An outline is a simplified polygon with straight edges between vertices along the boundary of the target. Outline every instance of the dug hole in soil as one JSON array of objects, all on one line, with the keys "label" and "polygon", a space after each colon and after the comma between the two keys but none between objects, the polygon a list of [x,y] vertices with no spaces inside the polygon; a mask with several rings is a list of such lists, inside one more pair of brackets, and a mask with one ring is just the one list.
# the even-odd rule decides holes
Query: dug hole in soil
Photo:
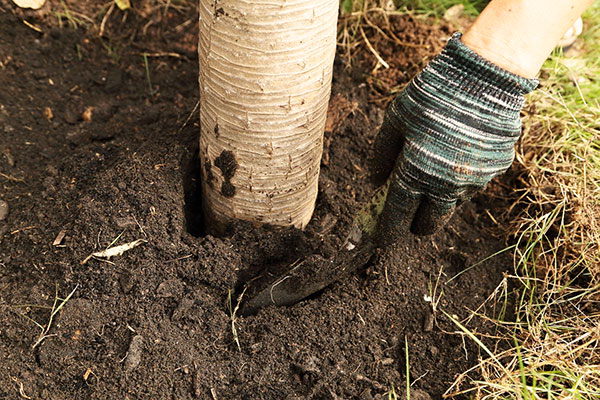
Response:
[{"label": "dug hole in soil", "polygon": [[[412,397],[439,399],[453,381],[485,355],[440,310],[463,320],[475,309],[484,314],[495,304],[479,307],[501,282],[503,272],[512,269],[512,258],[500,255],[447,281],[466,268],[505,247],[484,211],[491,198],[482,196],[462,207],[447,227],[433,237],[413,238],[396,250],[379,253],[367,267],[293,307],[269,307],[250,317],[232,316],[242,285],[257,276],[274,277],[294,261],[312,254],[330,255],[340,245],[354,214],[372,193],[367,158],[391,87],[401,88],[444,43],[452,30],[406,16],[394,17],[390,28],[400,42],[416,44],[410,48],[389,40],[370,27],[364,31],[392,68],[373,71],[377,61],[366,48],[353,53],[351,68],[343,48],[336,62],[316,211],[307,231],[259,229],[240,222],[229,237],[219,238],[207,235],[200,216],[196,149],[199,132],[195,17],[181,29],[173,29],[192,18],[172,10],[158,16],[148,31],[129,34],[117,9],[105,29],[120,40],[99,39],[97,32],[58,26],[52,15],[28,17],[8,3],[0,3],[0,196],[5,214],[0,222],[0,399],[34,398],[39,399],[361,399],[386,398],[393,384],[400,396],[406,378],[405,339],[408,347]],[[112,259],[88,258],[91,253],[143,238],[140,245]],[[467,327],[482,334],[492,328],[481,319],[471,318]],[[71,291],[72,295],[52,318],[49,330],[45,330],[53,311]],[[132,13],[129,18],[141,27],[144,17]],[[26,17],[41,33],[21,22]],[[142,52],[158,55],[147,56],[148,72]]]}]

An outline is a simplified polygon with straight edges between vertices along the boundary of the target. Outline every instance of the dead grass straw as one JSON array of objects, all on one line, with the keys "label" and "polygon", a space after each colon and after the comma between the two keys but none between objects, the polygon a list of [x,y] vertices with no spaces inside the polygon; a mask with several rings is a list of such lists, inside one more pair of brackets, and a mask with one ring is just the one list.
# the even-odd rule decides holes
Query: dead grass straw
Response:
[{"label": "dead grass straw", "polygon": [[[586,14],[584,34],[581,42],[567,54],[557,51],[546,63],[541,74],[541,87],[528,97],[529,108],[524,111],[524,132],[513,169],[518,187],[512,194],[514,204],[501,215],[495,216],[516,240],[514,274],[508,278],[516,283],[514,320],[495,320],[502,337],[513,345],[507,350],[481,361],[477,367],[463,374],[447,392],[446,397],[469,394],[476,399],[600,399],[600,306],[600,171],[600,82],[596,81],[600,71],[600,6],[597,2]],[[475,380],[468,378],[475,370],[481,378]]]}]

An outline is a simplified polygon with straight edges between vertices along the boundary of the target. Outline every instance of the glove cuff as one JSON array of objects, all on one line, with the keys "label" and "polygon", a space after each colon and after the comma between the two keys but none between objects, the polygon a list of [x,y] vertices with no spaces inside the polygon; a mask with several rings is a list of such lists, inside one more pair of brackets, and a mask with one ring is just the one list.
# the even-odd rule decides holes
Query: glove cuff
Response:
[{"label": "glove cuff", "polygon": [[528,79],[510,72],[488,61],[466,46],[461,39],[462,33],[456,31],[448,42],[441,54],[434,58],[428,67],[442,74],[451,81],[458,82],[472,82],[471,87],[463,86],[463,90],[467,90],[474,95],[482,94],[483,89],[489,93],[490,86],[506,94],[496,93],[496,97],[507,97],[509,104],[513,106],[511,99],[517,99],[535,89],[540,82],[536,79]]}]

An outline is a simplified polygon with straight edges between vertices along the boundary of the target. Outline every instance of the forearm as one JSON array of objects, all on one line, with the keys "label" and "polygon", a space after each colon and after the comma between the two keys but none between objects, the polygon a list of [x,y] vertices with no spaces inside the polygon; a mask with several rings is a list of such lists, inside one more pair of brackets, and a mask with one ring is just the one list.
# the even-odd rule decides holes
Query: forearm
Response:
[{"label": "forearm", "polygon": [[511,72],[526,78],[532,78],[536,76],[542,65],[561,37],[594,0],[492,0],[464,35],[461,41],[467,46],[489,61]]}]

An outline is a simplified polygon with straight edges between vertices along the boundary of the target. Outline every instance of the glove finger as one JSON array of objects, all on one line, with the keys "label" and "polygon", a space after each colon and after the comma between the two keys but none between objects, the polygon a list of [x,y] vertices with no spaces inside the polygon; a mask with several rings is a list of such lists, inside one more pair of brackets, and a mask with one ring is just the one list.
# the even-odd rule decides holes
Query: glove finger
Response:
[{"label": "glove finger", "polygon": [[409,234],[411,223],[413,221],[415,213],[421,201],[421,194],[409,191],[395,181],[390,184],[385,205],[379,220],[377,231],[377,241],[380,246],[384,247],[397,242]]},{"label": "glove finger", "polygon": [[373,145],[373,154],[370,159],[370,165],[372,173],[371,178],[376,185],[382,185],[388,178],[396,162],[396,160],[401,151],[405,141],[402,132],[403,130],[398,122],[398,118],[390,115],[393,105],[391,105],[386,115],[383,123],[378,133]]},{"label": "glove finger", "polygon": [[428,197],[423,197],[415,213],[410,229],[410,231],[416,235],[430,235],[436,232],[447,223],[453,214],[456,207],[456,203],[450,203],[434,200]]}]

